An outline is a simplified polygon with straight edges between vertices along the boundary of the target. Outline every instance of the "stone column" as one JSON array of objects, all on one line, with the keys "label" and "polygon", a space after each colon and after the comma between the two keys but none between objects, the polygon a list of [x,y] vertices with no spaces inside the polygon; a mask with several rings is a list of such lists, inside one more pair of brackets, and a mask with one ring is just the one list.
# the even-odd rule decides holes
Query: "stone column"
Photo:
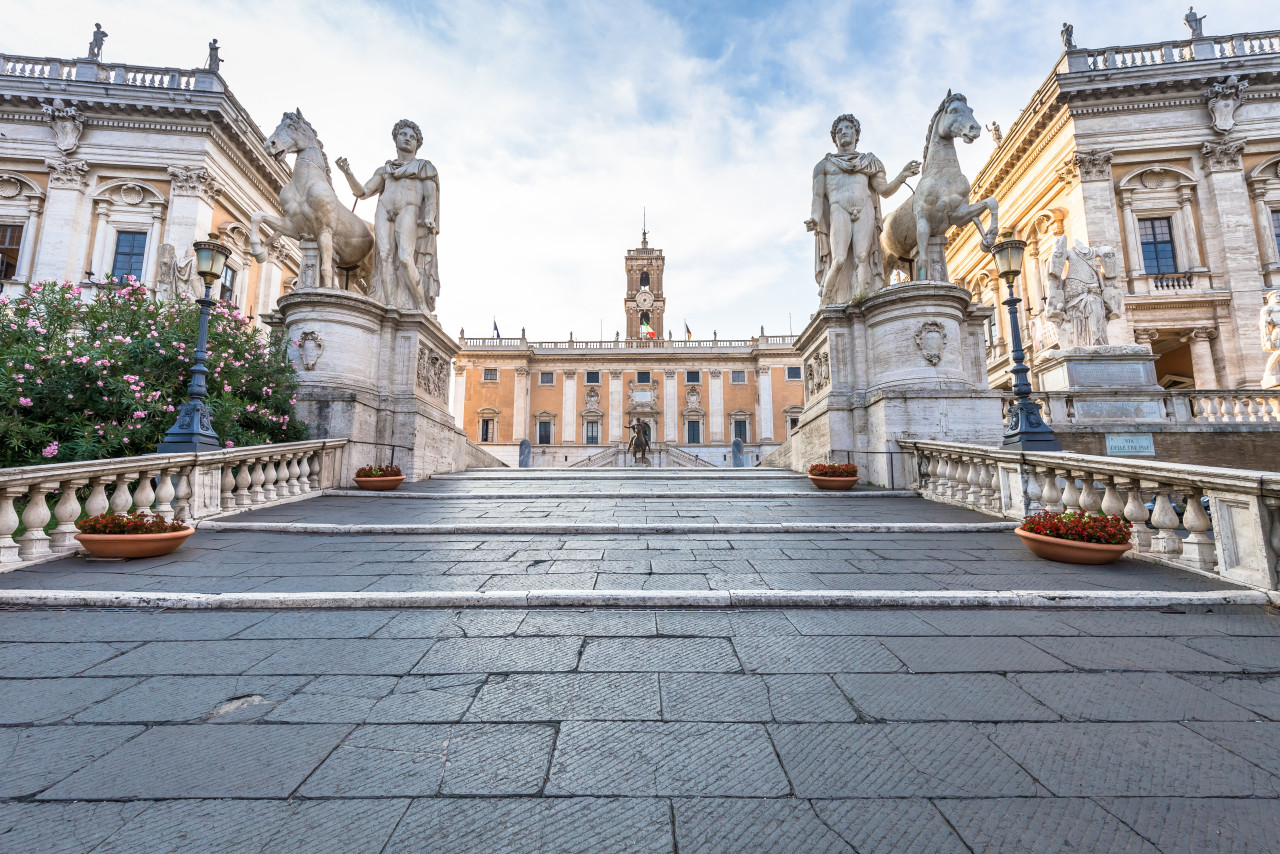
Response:
[{"label": "stone column", "polygon": [[577,371],[573,369],[564,369],[563,374],[562,422],[562,443],[574,443],[576,439],[576,430],[578,415],[576,408],[576,377]]},{"label": "stone column", "polygon": [[619,370],[609,370],[609,397],[608,442],[618,442],[623,441],[623,419],[624,413],[622,380],[623,372]]},{"label": "stone column", "polygon": [[758,442],[773,441],[773,428],[772,368],[765,366],[757,366],[756,370],[757,382],[757,408]]},{"label": "stone column", "polygon": [[512,431],[513,441],[518,442],[528,437],[528,431],[530,388],[530,369],[526,366],[519,366],[515,368],[516,376],[513,406],[513,427]]},{"label": "stone column", "polygon": [[39,196],[31,194],[26,197],[28,201],[28,217],[23,232],[19,254],[19,261],[17,275],[18,280],[30,284],[34,267],[43,202]]},{"label": "stone column", "polygon": [[1151,328],[1134,328],[1134,334],[1135,342],[1140,345],[1144,345],[1153,349],[1153,342],[1159,337],[1159,330]]},{"label": "stone column", "polygon": [[1196,388],[1202,390],[1217,389],[1219,386],[1210,340],[1217,337],[1217,330],[1204,327],[1200,327],[1192,330],[1190,338],[1190,342],[1194,380]]},{"label": "stone column", "polygon": [[663,399],[664,424],[662,441],[669,443],[677,443],[679,439],[678,427],[679,407],[677,399],[676,370],[664,370]]},{"label": "stone column", "polygon": [[267,245],[267,260],[260,266],[258,280],[258,289],[256,309],[256,315],[260,317],[275,310],[275,304],[282,288],[282,275],[285,252],[283,246],[278,241]]},{"label": "stone column", "polygon": [[108,221],[111,206],[111,202],[107,200],[99,200],[95,202],[96,224],[94,234],[94,251],[91,263],[91,268],[95,280],[101,280],[110,274],[111,260],[108,256],[109,252],[108,248],[110,227]]},{"label": "stone column", "polygon": [[1254,179],[1249,188],[1253,208],[1255,229],[1263,263],[1263,272],[1268,275],[1268,285],[1275,286],[1274,282],[1270,281],[1271,275],[1280,269],[1280,258],[1277,251],[1276,235],[1273,228],[1271,210],[1266,201],[1267,183],[1264,179]]},{"label": "stone column", "polygon": [[77,218],[82,218],[81,205],[87,185],[86,175],[90,167],[84,160],[45,160],[49,171],[49,185],[44,207],[43,225],[32,275],[35,280],[82,281],[88,223],[77,222]]},{"label": "stone column", "polygon": [[722,371],[717,369],[709,370],[709,387],[708,440],[711,444],[723,443],[725,439],[724,423],[725,419],[723,382]]},{"label": "stone column", "polygon": [[454,382],[452,407],[456,426],[460,429],[464,429],[465,396],[466,386],[465,367],[455,362],[454,369]]},{"label": "stone column", "polygon": [[1192,206],[1192,188],[1185,185],[1179,188],[1180,224],[1185,250],[1184,261],[1189,272],[1202,272],[1206,270],[1202,259]]},{"label": "stone column", "polygon": [[1130,293],[1134,293],[1134,283],[1137,278],[1146,274],[1141,252],[1141,246],[1137,218],[1132,205],[1132,190],[1125,190],[1122,195],[1122,202],[1126,248],[1126,255],[1128,271],[1128,280],[1130,287]]}]

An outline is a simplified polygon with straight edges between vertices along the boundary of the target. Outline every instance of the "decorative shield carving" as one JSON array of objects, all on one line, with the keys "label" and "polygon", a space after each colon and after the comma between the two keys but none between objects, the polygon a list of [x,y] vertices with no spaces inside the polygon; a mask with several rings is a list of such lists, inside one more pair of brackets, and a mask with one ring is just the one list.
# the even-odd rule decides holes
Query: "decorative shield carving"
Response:
[{"label": "decorative shield carving", "polygon": [[940,322],[931,320],[923,323],[915,335],[916,344],[927,362],[932,366],[936,366],[941,360],[948,338],[945,328]]},{"label": "decorative shield carving", "polygon": [[321,357],[324,349],[322,338],[317,331],[311,330],[302,333],[299,339],[298,350],[303,369],[309,371],[313,370]]}]

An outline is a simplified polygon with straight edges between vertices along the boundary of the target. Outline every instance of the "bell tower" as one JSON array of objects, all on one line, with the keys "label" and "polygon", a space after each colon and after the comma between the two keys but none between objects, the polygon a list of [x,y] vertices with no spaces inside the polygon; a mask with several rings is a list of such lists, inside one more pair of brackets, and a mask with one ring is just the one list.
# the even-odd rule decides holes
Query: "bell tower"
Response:
[{"label": "bell tower", "polygon": [[624,301],[626,320],[627,339],[647,338],[648,334],[642,331],[645,323],[652,329],[655,338],[662,338],[664,334],[665,299],[663,293],[663,272],[665,260],[661,250],[649,248],[647,229],[642,232],[642,240],[639,248],[627,251],[625,259],[626,281],[626,291]]}]

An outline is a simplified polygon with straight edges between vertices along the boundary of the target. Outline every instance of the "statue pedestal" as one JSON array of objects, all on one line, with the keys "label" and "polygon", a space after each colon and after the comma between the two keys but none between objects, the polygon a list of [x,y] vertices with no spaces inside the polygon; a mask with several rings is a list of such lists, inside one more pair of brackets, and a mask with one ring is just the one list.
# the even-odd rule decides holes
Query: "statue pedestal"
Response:
[{"label": "statue pedestal", "polygon": [[1160,391],[1154,366],[1156,358],[1147,346],[1139,345],[1102,346],[1082,347],[1045,351],[1039,355],[1035,367],[1040,389],[1045,391],[1139,389],[1146,391]]},{"label": "statue pedestal", "polygon": [[797,431],[791,435],[792,469],[803,472],[813,463],[854,462],[865,482],[899,486],[909,481],[911,461],[897,446],[901,439],[954,441],[998,446],[1003,434],[1001,396],[987,387],[983,328],[993,308],[971,302],[969,291],[944,282],[918,281],[893,286],[855,304],[821,308],[798,338],[795,347],[803,355],[806,402]]},{"label": "statue pedestal", "polygon": [[299,370],[298,413],[309,424],[312,438],[349,438],[341,482],[348,484],[356,469],[365,465],[398,465],[410,481],[426,479],[431,473],[458,471],[466,467],[466,434],[459,430],[447,408],[451,361],[460,349],[432,317],[422,312],[398,310],[361,295],[332,289],[297,290],[279,299],[279,317],[273,325],[283,325],[291,342],[290,355]]}]

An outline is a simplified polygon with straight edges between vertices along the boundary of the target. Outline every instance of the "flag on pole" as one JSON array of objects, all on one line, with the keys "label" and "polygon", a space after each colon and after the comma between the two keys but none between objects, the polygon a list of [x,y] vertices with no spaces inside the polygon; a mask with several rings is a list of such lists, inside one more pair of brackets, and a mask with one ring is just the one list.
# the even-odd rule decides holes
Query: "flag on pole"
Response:
[{"label": "flag on pole", "polygon": [[497,339],[501,338],[500,332],[496,323],[496,316],[493,323],[493,338]]},{"label": "flag on pole", "polygon": [[656,337],[656,333],[655,332],[647,321],[642,321],[641,328],[641,332],[649,338],[652,339]]},{"label": "flag on pole", "polygon": [[686,320],[685,324],[685,332],[687,341],[692,341],[692,334]]}]

